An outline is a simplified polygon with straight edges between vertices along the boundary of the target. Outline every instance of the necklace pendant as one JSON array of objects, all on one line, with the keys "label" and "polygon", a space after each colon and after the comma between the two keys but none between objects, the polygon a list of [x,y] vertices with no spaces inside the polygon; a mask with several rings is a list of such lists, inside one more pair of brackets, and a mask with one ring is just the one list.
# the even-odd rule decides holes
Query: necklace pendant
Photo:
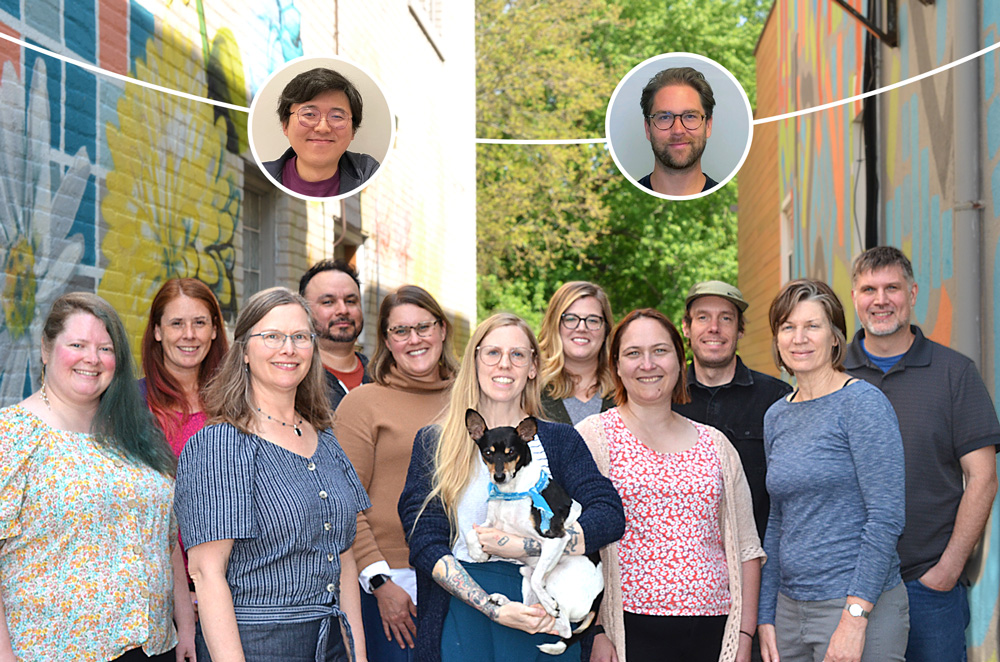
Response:
[{"label": "necklace pendant", "polygon": [[297,436],[301,437],[302,436],[302,432],[300,428],[299,428],[296,424],[293,428]]}]

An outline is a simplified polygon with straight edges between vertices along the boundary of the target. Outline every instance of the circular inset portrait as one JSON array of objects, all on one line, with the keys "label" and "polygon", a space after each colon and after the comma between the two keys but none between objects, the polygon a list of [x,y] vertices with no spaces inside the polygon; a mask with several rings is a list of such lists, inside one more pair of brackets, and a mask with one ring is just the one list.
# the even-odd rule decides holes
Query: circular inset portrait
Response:
[{"label": "circular inset portrait", "polygon": [[618,168],[634,185],[655,196],[670,199],[691,199],[706,195],[729,181],[741,167],[749,151],[753,133],[752,112],[748,98],[740,83],[729,71],[713,60],[692,53],[668,53],[651,58],[636,66],[620,81],[611,98],[606,117],[606,136],[611,154]]},{"label": "circular inset portrait", "polygon": [[338,199],[361,191],[385,166],[394,137],[394,123],[386,95],[373,77],[358,65],[340,57],[310,57],[294,59],[269,77],[253,100],[250,109],[249,143],[252,153],[260,168],[271,181],[290,194],[305,199]]}]

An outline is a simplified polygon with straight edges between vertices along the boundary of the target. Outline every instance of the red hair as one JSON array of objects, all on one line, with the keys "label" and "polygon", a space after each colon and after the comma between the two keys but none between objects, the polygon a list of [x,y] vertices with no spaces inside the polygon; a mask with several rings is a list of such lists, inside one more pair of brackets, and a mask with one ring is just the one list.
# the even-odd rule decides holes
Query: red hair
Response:
[{"label": "red hair", "polygon": [[[157,293],[151,303],[149,320],[142,339],[142,367],[146,380],[146,398],[147,404],[168,437],[172,436],[186,421],[191,412],[180,387],[165,367],[162,345],[155,337],[155,327],[160,325],[166,305],[182,295],[202,302],[209,312],[216,334],[205,357],[200,366],[198,377],[199,399],[207,381],[213,376],[228,348],[228,343],[219,303],[209,287],[198,279],[190,278],[176,278],[166,281]],[[175,415],[178,410],[183,414],[179,422]]]}]

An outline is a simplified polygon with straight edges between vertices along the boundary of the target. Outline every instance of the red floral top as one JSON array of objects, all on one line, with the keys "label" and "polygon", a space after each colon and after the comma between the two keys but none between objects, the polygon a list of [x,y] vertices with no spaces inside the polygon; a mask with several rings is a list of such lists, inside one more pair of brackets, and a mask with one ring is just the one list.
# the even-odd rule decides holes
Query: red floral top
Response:
[{"label": "red floral top", "polygon": [[706,426],[692,422],[699,436],[693,447],[678,453],[659,453],[650,449],[630,433],[616,407],[600,415],[609,444],[610,478],[621,495],[626,515],[626,531],[618,546],[624,609],[632,613],[665,616],[715,616],[728,614],[730,606],[729,580],[720,524],[720,511],[723,486],[720,460]]}]

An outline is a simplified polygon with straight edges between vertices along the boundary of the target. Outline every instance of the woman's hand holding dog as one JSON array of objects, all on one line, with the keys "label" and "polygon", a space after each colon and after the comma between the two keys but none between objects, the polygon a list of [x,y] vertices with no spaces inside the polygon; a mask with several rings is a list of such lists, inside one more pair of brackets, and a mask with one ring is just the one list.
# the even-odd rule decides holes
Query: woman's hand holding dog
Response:
[{"label": "woman's hand holding dog", "polygon": [[502,625],[524,631],[530,634],[540,633],[557,634],[555,630],[555,618],[547,613],[540,604],[528,605],[518,602],[507,602],[497,608],[492,617],[496,622]]},{"label": "woman's hand holding dog", "polygon": [[511,559],[522,559],[528,556],[539,556],[541,547],[537,540],[507,533],[499,529],[485,526],[473,525],[483,552],[492,556]]},{"label": "woman's hand holding dog", "polygon": [[372,592],[377,600],[386,638],[391,641],[394,637],[400,648],[413,648],[416,634],[416,627],[413,619],[416,615],[416,607],[409,595],[405,590],[390,580]]}]

